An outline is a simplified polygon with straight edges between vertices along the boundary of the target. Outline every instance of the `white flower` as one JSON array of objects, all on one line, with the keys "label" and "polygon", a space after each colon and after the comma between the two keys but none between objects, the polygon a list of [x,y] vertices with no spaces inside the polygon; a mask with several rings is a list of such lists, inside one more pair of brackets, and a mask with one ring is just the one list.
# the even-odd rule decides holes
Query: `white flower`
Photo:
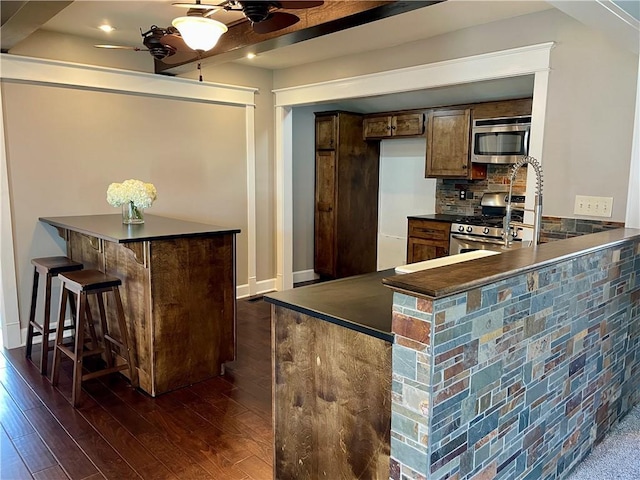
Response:
[{"label": "white flower", "polygon": [[112,206],[116,207],[131,201],[136,208],[149,208],[155,200],[157,196],[157,191],[153,184],[149,183],[145,183],[139,180],[130,179],[120,183],[114,183],[110,184],[107,190],[107,202]]}]

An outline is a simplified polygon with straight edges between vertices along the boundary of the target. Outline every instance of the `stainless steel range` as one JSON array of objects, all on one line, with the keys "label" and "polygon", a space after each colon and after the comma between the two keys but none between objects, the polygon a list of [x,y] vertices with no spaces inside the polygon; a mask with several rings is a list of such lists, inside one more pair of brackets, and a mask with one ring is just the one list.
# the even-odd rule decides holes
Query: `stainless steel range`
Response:
[{"label": "stainless steel range", "polygon": [[[479,250],[505,251],[505,245],[503,234],[503,222],[506,211],[508,196],[508,192],[493,192],[483,194],[481,201],[481,215],[460,217],[451,226],[449,255]],[[512,231],[513,239],[509,248],[517,248],[530,245],[528,241],[522,242],[523,233],[526,227],[516,225],[523,222],[524,205],[525,199],[524,195],[511,195],[512,215]]]}]

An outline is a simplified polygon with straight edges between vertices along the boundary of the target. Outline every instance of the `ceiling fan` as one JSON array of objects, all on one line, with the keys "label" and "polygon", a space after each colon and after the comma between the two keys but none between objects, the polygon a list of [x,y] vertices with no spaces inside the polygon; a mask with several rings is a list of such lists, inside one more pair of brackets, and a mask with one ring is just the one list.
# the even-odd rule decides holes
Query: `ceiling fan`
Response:
[{"label": "ceiling fan", "polygon": [[[256,0],[252,1],[228,0],[216,5],[200,3],[200,0],[195,0],[195,3],[173,3],[174,6],[188,8],[187,17],[195,17],[206,18],[221,10],[230,11],[240,11],[251,23],[253,30],[259,34],[265,34],[286,28],[298,22],[299,16],[286,12],[279,11],[281,9],[303,9],[316,7],[322,5],[325,1],[317,0],[296,0],[286,1]],[[185,42],[178,29],[174,25],[165,28],[152,25],[146,33],[140,29],[144,47],[109,45],[94,45],[98,48],[121,49],[140,51],[147,51],[156,59],[161,61],[180,53],[193,56],[194,52]]]},{"label": "ceiling fan", "polygon": [[172,5],[188,8],[190,9],[188,15],[193,14],[200,14],[205,18],[220,10],[233,11],[240,11],[251,22],[253,30],[257,33],[264,34],[283,29],[288,27],[298,22],[299,16],[289,13],[279,11],[282,9],[304,9],[316,7],[322,5],[325,1],[317,0],[298,0],[286,1],[256,0],[252,1],[234,0],[228,0],[217,5],[205,4],[201,4],[199,0],[194,3],[175,3]]},{"label": "ceiling fan", "polygon": [[98,48],[142,51],[148,51],[155,59],[162,60],[170,56],[174,55],[179,51],[190,50],[183,41],[177,29],[172,26],[165,28],[152,25],[147,32],[143,32],[141,28],[140,31],[143,41],[144,48],[133,46],[126,46],[103,44],[93,45]]}]

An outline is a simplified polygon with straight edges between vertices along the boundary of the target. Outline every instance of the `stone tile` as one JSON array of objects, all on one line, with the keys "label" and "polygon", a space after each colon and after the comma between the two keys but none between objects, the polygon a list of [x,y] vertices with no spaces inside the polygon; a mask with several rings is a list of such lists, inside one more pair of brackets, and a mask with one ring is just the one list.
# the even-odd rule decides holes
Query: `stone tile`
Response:
[{"label": "stone tile", "polygon": [[392,329],[394,333],[418,342],[424,344],[430,344],[430,331],[431,327],[430,323],[395,312],[392,317]]},{"label": "stone tile", "polygon": [[394,374],[407,378],[416,380],[417,363],[415,350],[403,347],[397,344],[393,345],[392,360],[392,366]]}]

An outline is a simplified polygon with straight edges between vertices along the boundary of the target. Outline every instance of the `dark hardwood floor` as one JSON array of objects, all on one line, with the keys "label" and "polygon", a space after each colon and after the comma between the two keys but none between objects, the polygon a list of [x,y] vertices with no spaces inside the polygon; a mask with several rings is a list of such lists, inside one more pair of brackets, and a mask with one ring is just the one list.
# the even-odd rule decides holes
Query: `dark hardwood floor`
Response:
[{"label": "dark hardwood floor", "polygon": [[[1,351],[0,357],[0,479],[188,479],[251,480],[272,479],[273,452],[272,447],[270,306],[261,299],[238,300],[237,361],[227,364],[225,375],[153,398],[131,387],[125,378],[116,374],[84,382],[80,407],[75,410],[68,401],[71,389],[71,362],[63,361],[59,388],[55,390],[34,364],[24,359],[24,348]],[[36,356],[39,346],[34,346],[34,360]]]}]

